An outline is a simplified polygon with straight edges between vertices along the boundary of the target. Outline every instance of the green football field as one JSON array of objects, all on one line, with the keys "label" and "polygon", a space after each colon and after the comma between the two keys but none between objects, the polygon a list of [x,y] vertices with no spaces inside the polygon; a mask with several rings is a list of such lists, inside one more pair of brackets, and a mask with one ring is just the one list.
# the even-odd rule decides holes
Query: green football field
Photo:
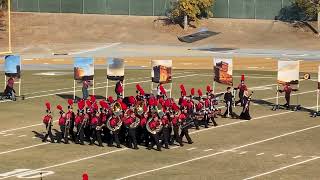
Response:
[{"label": "green football field", "polygon": [[[40,179],[40,172],[43,172],[43,179],[58,180],[82,179],[82,172],[87,172],[90,179],[98,180],[113,179],[214,179],[234,180],[239,179],[317,179],[320,175],[318,168],[320,164],[320,146],[319,142],[320,134],[320,123],[319,118],[310,117],[310,113],[314,111],[316,106],[316,97],[317,82],[315,74],[311,74],[312,80],[301,80],[299,91],[294,93],[292,97],[292,104],[301,104],[303,108],[299,111],[294,111],[282,109],[275,111],[270,110],[276,101],[276,72],[246,71],[234,71],[234,78],[235,87],[239,82],[241,74],[245,74],[247,87],[254,92],[250,112],[253,119],[249,121],[235,119],[217,118],[219,126],[206,129],[202,127],[198,131],[192,128],[190,132],[194,143],[190,145],[186,143],[185,147],[172,146],[167,150],[160,152],[153,150],[148,150],[141,146],[139,150],[134,150],[123,147],[119,149],[113,147],[84,146],[73,144],[41,143],[41,138],[45,130],[42,120],[45,110],[45,102],[49,101],[52,105],[54,110],[53,115],[56,121],[58,117],[58,111],[54,107],[60,103],[65,109],[67,105],[67,99],[73,97],[73,71],[24,71],[22,76],[21,93],[26,98],[22,100],[19,96],[16,102],[8,101],[0,101],[1,118],[0,123],[0,179]],[[212,70],[175,70],[173,74],[173,87],[172,96],[177,99],[180,95],[179,85],[183,83],[189,94],[191,88],[201,88],[204,94],[207,85],[212,85],[213,81]],[[151,87],[150,70],[125,70],[125,95],[135,95],[135,86],[138,82],[148,93]],[[95,93],[99,99],[104,98],[106,93],[106,76],[104,70],[95,70]],[[215,83],[215,92],[223,92],[227,86]],[[114,95],[114,82],[109,82],[108,95]],[[81,97],[81,84],[77,84],[76,95]],[[279,104],[284,104],[283,94],[280,94]],[[235,113],[240,114],[241,108],[236,106]],[[57,122],[54,122],[54,129],[59,129]],[[224,113],[224,105],[221,101],[220,106]],[[5,86],[1,80],[0,87]]]}]

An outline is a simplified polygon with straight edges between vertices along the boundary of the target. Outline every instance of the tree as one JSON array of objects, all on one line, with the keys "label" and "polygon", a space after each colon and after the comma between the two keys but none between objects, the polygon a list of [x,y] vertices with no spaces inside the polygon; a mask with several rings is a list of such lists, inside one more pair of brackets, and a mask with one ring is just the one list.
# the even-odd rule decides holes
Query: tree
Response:
[{"label": "tree", "polygon": [[212,11],[211,11],[214,1],[215,0],[179,0],[175,3],[174,3],[170,18],[175,22],[181,23],[183,20],[183,25],[185,30],[186,29],[190,21],[194,21],[198,23],[200,17],[212,17],[213,15]]},{"label": "tree", "polygon": [[8,0],[0,0],[0,10],[6,9],[8,5]]},{"label": "tree", "polygon": [[320,37],[320,0],[296,0],[295,2],[297,6],[301,8],[301,9],[305,11],[305,12],[309,17],[313,18],[317,17],[318,23],[318,34]]}]

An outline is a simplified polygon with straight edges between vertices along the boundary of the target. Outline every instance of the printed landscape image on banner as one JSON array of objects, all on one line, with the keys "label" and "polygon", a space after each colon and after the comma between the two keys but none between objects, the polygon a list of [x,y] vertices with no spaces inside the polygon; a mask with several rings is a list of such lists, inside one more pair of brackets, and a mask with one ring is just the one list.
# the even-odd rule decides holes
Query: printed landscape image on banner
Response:
[{"label": "printed landscape image on banner", "polygon": [[124,60],[119,58],[108,58],[107,61],[107,77],[109,80],[113,80],[117,81],[120,80],[124,80]]},{"label": "printed landscape image on banner", "polygon": [[20,78],[21,74],[21,60],[20,56],[8,55],[9,56],[5,56],[5,63],[4,67],[5,71],[5,75],[9,77],[13,77]]},{"label": "printed landscape image on banner", "polygon": [[89,57],[83,57],[85,58],[78,57],[76,58],[74,58],[74,79],[77,80],[93,80],[94,76],[94,59]]},{"label": "printed landscape image on banner", "polygon": [[318,89],[320,89],[320,66],[318,66]]},{"label": "printed landscape image on banner", "polygon": [[156,83],[160,83],[164,84],[167,83],[171,83],[172,81],[172,60],[152,60],[152,70],[151,72],[152,82]]},{"label": "printed landscape image on banner", "polygon": [[214,72],[214,81],[219,83],[229,85],[233,85],[233,76],[232,78],[233,70],[233,63],[232,59],[224,58],[214,58],[213,62],[214,64],[214,68],[213,66]]},{"label": "printed landscape image on banner", "polygon": [[299,61],[278,61],[278,84],[285,85],[283,84],[289,83],[292,85],[298,85],[299,83]]}]

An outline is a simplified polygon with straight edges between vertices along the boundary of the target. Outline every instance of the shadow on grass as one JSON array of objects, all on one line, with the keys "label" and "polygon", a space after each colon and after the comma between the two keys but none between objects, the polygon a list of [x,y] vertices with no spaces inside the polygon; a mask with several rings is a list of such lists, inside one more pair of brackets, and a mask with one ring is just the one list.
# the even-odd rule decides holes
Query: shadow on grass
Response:
[{"label": "shadow on grass", "polygon": [[42,140],[44,137],[44,132],[41,133],[36,131],[31,131],[34,133],[34,137],[36,137]]},{"label": "shadow on grass", "polygon": [[[73,99],[73,94],[55,94],[59,97],[67,100],[68,99]],[[104,99],[105,99],[105,97],[100,95],[95,95],[95,96],[97,100]],[[77,96],[76,95],[75,100],[79,101],[77,100],[83,99],[81,97]]]}]

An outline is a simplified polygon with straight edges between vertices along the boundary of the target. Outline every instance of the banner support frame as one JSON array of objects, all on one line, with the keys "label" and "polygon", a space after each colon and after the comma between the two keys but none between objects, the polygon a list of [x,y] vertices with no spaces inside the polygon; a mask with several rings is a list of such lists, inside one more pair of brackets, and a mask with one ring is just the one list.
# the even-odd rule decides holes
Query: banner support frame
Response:
[{"label": "banner support frame", "polygon": [[106,94],[105,98],[107,101],[108,97],[108,91],[109,83],[109,79],[107,77],[106,88],[106,92],[105,96]]},{"label": "banner support frame", "polygon": [[75,94],[76,84],[76,80],[74,80],[73,93],[73,98],[75,101]]}]

